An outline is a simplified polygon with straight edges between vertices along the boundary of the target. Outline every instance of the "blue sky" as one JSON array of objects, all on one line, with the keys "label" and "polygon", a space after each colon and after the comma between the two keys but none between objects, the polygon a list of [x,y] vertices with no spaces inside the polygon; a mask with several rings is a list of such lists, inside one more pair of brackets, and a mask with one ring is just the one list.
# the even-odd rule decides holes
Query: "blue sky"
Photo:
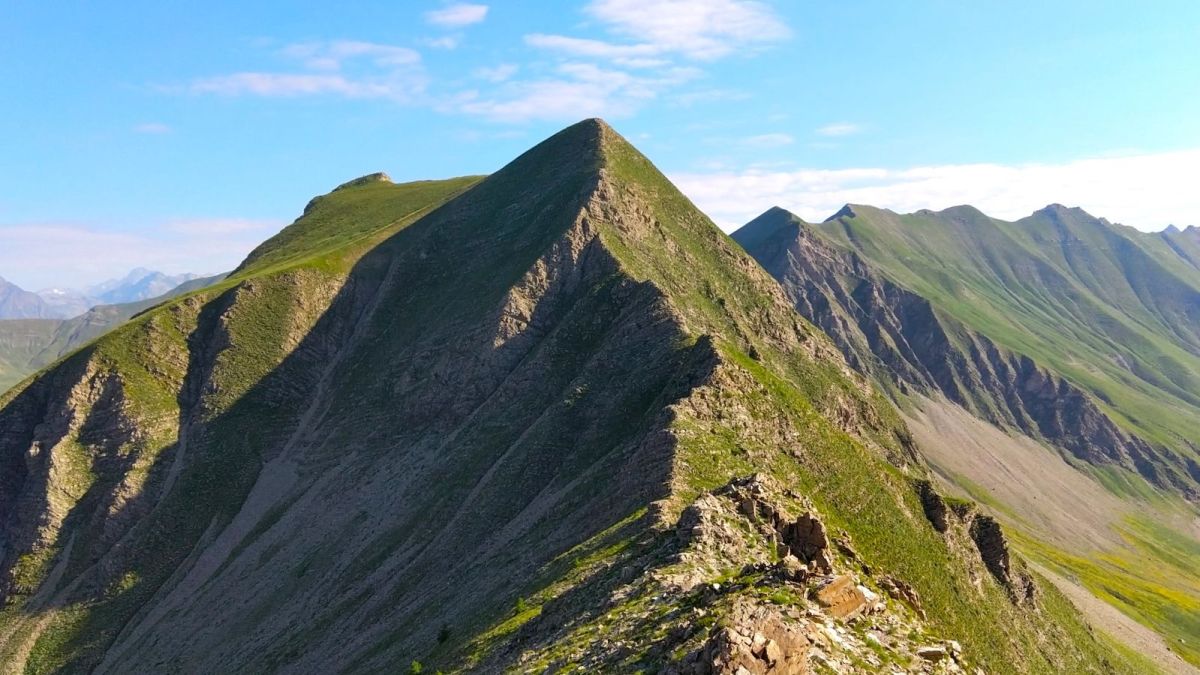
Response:
[{"label": "blue sky", "polygon": [[491,172],[537,141],[578,118],[602,116],[639,147],[726,230],[776,203],[818,220],[849,200],[909,211],[971,202],[997,217],[1015,218],[1051,202],[1064,202],[1145,230],[1200,222],[1200,3],[1164,0],[1152,3],[1085,1],[754,2],[739,0],[583,0],[576,2],[207,2],[184,10],[163,2],[8,2],[0,2],[0,275],[29,288],[82,285],[143,265],[169,271],[213,272],[231,267],[256,243],[296,217],[308,199],[352,177],[383,169],[396,181]]}]

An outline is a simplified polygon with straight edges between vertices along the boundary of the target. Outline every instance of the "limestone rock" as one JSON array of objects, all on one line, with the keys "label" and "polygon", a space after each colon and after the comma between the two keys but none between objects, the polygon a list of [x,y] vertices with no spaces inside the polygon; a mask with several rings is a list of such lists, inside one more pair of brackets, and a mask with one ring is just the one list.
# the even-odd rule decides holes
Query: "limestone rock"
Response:
[{"label": "limestone rock", "polygon": [[936,662],[941,660],[948,655],[945,647],[938,645],[919,647],[916,652],[919,657],[927,660]]},{"label": "limestone rock", "polygon": [[859,615],[868,607],[869,603],[867,598],[856,584],[852,576],[848,575],[841,575],[834,578],[829,582],[817,590],[815,596],[818,603],[823,607],[827,608],[830,614],[839,619],[849,620]]},{"label": "limestone rock", "polygon": [[735,607],[730,617],[730,625],[721,629],[701,647],[679,663],[667,669],[668,675],[739,675],[746,672],[752,675],[804,675],[808,673],[808,653],[810,645],[800,626],[791,624],[777,610],[743,601]]}]

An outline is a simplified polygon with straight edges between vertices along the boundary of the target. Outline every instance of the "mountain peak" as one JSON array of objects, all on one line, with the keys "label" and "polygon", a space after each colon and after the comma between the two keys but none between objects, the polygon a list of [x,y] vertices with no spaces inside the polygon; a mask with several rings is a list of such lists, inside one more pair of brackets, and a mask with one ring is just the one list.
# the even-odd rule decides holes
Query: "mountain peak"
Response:
[{"label": "mountain peak", "polygon": [[950,216],[965,218],[986,217],[986,214],[974,206],[966,204],[952,206],[944,209],[940,213]]},{"label": "mountain peak", "polygon": [[829,222],[843,218],[856,218],[857,214],[854,209],[853,205],[847,203],[835,213],[826,219],[824,222]]},{"label": "mountain peak", "polygon": [[375,172],[351,180],[341,184],[333,190],[335,192],[346,189],[361,187],[378,183],[389,184],[394,183],[387,174],[383,172]]},{"label": "mountain peak", "polygon": [[501,171],[520,166],[531,161],[550,161],[564,165],[569,162],[583,161],[597,166],[606,150],[611,149],[616,144],[629,145],[613,128],[600,118],[588,118],[565,128],[539,143],[508,164]]},{"label": "mountain peak", "polygon": [[1056,216],[1060,217],[1066,215],[1082,216],[1088,218],[1092,218],[1092,216],[1080,207],[1068,207],[1059,203],[1052,203],[1033,213],[1033,215],[1043,215]]},{"label": "mountain peak", "polygon": [[806,224],[803,220],[791,212],[779,206],[773,206],[766,211],[733,232],[730,236],[745,249],[749,251],[781,231],[801,228]]}]

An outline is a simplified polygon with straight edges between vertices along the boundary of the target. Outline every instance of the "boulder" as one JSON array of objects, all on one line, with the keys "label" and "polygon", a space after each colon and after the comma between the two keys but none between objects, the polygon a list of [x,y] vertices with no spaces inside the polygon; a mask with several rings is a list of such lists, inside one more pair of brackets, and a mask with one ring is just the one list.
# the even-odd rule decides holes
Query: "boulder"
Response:
[{"label": "boulder", "polygon": [[782,558],[776,565],[776,569],[781,577],[787,580],[797,582],[804,582],[809,576],[809,570],[808,566],[795,556],[789,553]]},{"label": "boulder", "polygon": [[819,604],[827,609],[828,613],[838,619],[849,620],[854,618],[865,611],[869,606],[868,599],[850,575],[841,575],[834,578],[816,591],[815,598]]},{"label": "boulder", "polygon": [[940,645],[932,645],[930,646],[924,646],[917,649],[916,654],[920,657],[926,660],[936,662],[945,658],[948,654],[946,648]]}]

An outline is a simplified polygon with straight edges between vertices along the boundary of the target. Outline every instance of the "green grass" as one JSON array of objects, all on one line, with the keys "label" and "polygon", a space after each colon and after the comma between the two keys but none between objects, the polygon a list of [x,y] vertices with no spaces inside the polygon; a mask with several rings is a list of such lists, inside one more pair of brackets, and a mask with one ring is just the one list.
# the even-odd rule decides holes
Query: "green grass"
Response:
[{"label": "green grass", "polygon": [[399,184],[376,182],[342,189],[314,199],[304,215],[291,225],[253,250],[242,265],[235,271],[234,276],[241,277],[305,260],[310,264],[328,264],[377,240],[379,236],[393,231],[395,225],[409,223],[478,182],[482,176],[468,176],[436,181],[421,181]]},{"label": "green grass", "polygon": [[1075,579],[1095,595],[1162,635],[1173,650],[1194,665],[1200,667],[1200,580],[1196,573],[1195,561],[1200,559],[1200,544],[1159,524],[1143,518],[1130,518],[1121,529],[1127,544],[1125,548],[1086,557],[1065,552],[1024,536],[1015,537],[1020,549],[1031,558],[1068,577]]}]

